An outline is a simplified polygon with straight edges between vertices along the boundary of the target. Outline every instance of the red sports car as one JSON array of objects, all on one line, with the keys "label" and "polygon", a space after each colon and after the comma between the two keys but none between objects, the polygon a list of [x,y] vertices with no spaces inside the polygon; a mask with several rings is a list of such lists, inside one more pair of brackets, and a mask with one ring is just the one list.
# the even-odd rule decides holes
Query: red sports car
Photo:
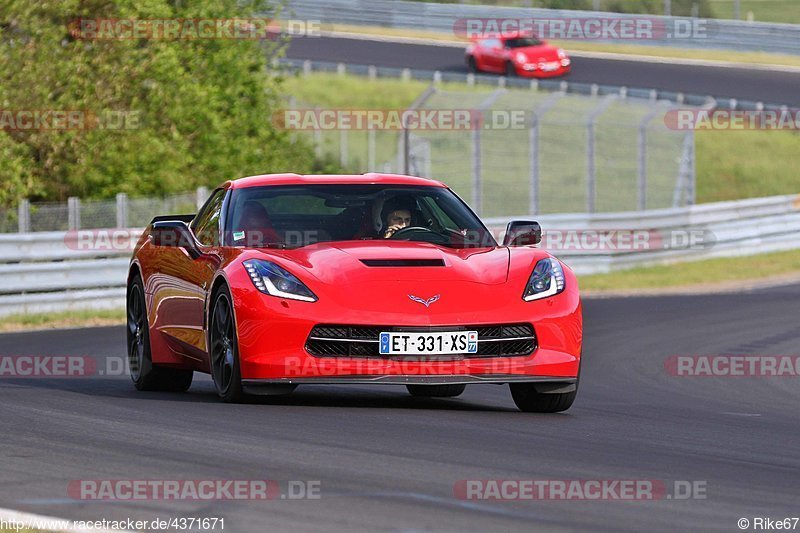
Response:
[{"label": "red sports car", "polygon": [[519,34],[508,34],[497,37],[479,39],[469,45],[466,51],[466,60],[469,71],[474,73],[481,72],[491,72],[504,74],[509,77],[517,76],[543,78],[563,76],[569,73],[571,69],[571,59],[564,50],[550,45],[534,36]]},{"label": "red sports car", "polygon": [[217,188],[196,215],[159,216],[152,221],[135,248],[129,272],[127,298],[129,367],[136,389],[184,391],[190,387],[194,370],[211,374],[220,398],[233,403],[248,394],[287,394],[299,384],[403,384],[415,396],[454,397],[472,383],[509,384],[514,401],[522,411],[553,412],[569,409],[577,393],[582,343],[581,303],[575,276],[568,267],[535,245],[542,239],[537,222],[510,222],[502,246],[456,193],[440,182],[416,177],[383,174],[307,176],[280,174],[249,177],[230,181]]}]

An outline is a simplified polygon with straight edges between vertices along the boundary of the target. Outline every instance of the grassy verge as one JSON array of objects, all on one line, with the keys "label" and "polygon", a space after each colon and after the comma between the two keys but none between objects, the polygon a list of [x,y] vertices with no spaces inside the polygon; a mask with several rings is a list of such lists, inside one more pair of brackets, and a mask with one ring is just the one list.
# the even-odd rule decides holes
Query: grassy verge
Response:
[{"label": "grassy verge", "polygon": [[[747,17],[748,12],[753,12],[753,20],[764,22],[795,23],[800,23],[800,2],[789,0],[741,0],[740,16],[743,18]],[[733,19],[735,0],[709,0],[710,5],[716,18]]]},{"label": "grassy verge", "polygon": [[125,310],[85,310],[68,312],[12,315],[0,319],[0,332],[64,328],[121,325],[125,323]]},{"label": "grassy verge", "polygon": [[605,274],[581,276],[579,282],[582,290],[596,292],[620,291],[642,289],[658,289],[696,286],[735,285],[735,282],[750,283],[758,280],[755,275],[763,279],[776,278],[792,274],[800,274],[800,250],[791,251],[745,257],[716,259],[652,267],[645,267]]},{"label": "grassy verge", "polygon": [[800,181],[796,172],[800,165],[800,135],[791,131],[698,131],[696,135],[697,181],[698,202],[710,202],[795,193],[800,192]]},{"label": "grassy verge", "polygon": [[[762,52],[742,52],[738,51],[671,47],[634,44],[616,44],[593,41],[566,41],[552,40],[551,43],[573,52],[598,52],[666,58],[676,58],[697,60],[760,64],[782,66],[800,67],[800,57],[786,54],[774,54]],[[467,41],[458,38],[452,34],[406,29],[334,24],[323,24],[321,27],[323,31],[354,33],[387,37],[426,39],[445,42],[462,42],[466,47]]]}]

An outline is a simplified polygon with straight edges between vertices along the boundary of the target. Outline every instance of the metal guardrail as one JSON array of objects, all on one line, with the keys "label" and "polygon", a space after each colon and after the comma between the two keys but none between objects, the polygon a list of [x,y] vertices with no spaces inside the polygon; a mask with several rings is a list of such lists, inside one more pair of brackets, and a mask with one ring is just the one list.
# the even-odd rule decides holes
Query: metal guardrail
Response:
[{"label": "metal guardrail", "polygon": [[[454,34],[456,22],[463,19],[501,19],[546,20],[561,19],[572,20],[589,18],[602,20],[617,19],[649,19],[660,27],[672,29],[686,25],[687,18],[585,11],[559,10],[418,2],[399,0],[329,0],[322,2],[315,0],[289,0],[287,11],[290,17],[331,23],[399,28]],[[703,19],[705,31],[696,33],[690,38],[677,38],[668,36],[666,32],[654,32],[653,38],[637,42],[641,44],[687,48],[721,49],[739,51],[758,51],[787,54],[800,54],[800,25],[713,19]],[[609,40],[603,42],[632,44],[631,40]]]},{"label": "metal guardrail", "polygon": [[[800,249],[800,194],[639,212],[542,215],[539,219],[545,231],[614,231],[647,231],[661,237],[677,233],[695,232],[711,238],[698,247],[670,246],[637,251],[623,250],[570,249],[550,250],[565,261],[579,274],[602,273],[634,267],[729,256],[743,256],[783,250]],[[75,250],[69,243],[73,237],[66,232],[0,235],[0,317],[12,314],[67,310],[83,308],[103,309],[124,307],[125,285],[130,252],[126,250],[102,251],[99,258],[89,258],[93,252]],[[488,226],[499,233],[513,216],[485,220]],[[139,231],[131,230],[134,239]]]}]

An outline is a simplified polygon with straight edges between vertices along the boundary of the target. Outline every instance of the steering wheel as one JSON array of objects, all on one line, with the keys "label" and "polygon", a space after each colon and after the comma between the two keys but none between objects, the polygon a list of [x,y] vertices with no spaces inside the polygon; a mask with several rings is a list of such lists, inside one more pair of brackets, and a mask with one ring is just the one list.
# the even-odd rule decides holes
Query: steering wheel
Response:
[{"label": "steering wheel", "polygon": [[417,241],[444,244],[449,243],[449,238],[429,228],[420,226],[408,226],[394,232],[389,238],[392,239],[413,240]]}]

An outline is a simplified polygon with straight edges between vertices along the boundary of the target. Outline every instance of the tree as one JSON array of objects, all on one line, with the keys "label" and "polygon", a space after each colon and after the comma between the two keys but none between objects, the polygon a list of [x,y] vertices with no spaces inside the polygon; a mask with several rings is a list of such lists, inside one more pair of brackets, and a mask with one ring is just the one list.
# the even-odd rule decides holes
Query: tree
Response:
[{"label": "tree", "polygon": [[[213,186],[225,180],[251,174],[275,171],[307,172],[314,165],[313,150],[275,127],[270,118],[281,102],[281,76],[268,65],[267,58],[280,56],[284,43],[279,39],[225,38],[225,31],[218,31],[215,38],[162,38],[157,31],[143,38],[119,39],[97,38],[85,28],[99,20],[178,21],[189,25],[194,19],[254,19],[277,18],[278,8],[257,0],[249,3],[241,0],[63,0],[59,2],[31,2],[27,0],[0,0],[0,114],[0,190],[0,204],[11,204],[21,197],[61,200],[70,195],[85,197],[111,197],[119,191],[141,196],[190,190],[199,185]],[[19,111],[79,112],[78,128],[20,128]],[[178,37],[192,37],[192,31],[181,32]]]}]

